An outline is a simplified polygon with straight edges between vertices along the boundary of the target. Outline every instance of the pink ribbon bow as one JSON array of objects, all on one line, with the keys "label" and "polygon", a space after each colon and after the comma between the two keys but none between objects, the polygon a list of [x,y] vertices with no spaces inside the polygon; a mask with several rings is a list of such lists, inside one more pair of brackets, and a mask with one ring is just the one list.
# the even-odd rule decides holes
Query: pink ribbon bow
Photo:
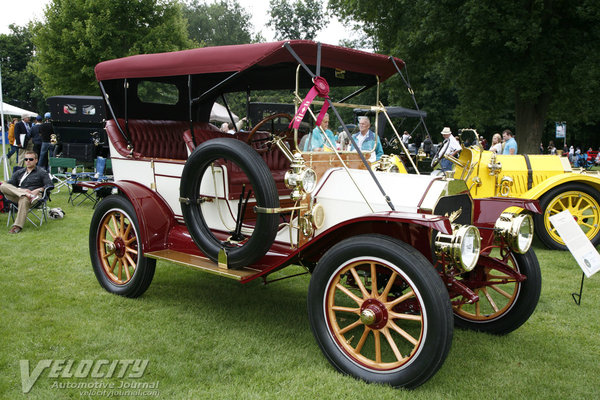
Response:
[{"label": "pink ribbon bow", "polygon": [[[316,96],[327,99],[329,91],[329,86],[327,82],[324,78],[318,76],[313,79],[313,86],[310,90],[301,104],[293,119],[290,123],[289,128],[298,129],[299,126],[304,117],[309,106]],[[317,118],[316,125],[320,126],[330,104],[324,103]]]}]

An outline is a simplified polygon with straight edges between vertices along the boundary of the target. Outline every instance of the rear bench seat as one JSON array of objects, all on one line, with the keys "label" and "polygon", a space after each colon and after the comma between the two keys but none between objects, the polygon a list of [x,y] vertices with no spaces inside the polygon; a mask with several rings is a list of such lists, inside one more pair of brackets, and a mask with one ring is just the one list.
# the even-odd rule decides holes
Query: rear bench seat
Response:
[{"label": "rear bench seat", "polygon": [[[125,129],[125,120],[120,118],[119,123],[120,127],[129,135],[133,148],[133,157],[137,159],[144,158],[160,158],[186,160],[188,155],[182,133],[190,128],[189,122],[185,121],[175,121],[153,120],[130,119],[128,122],[128,130]],[[106,130],[111,142],[117,151],[121,156],[128,157],[130,153],[127,147],[127,143],[118,129],[114,120],[111,119],[106,122]],[[194,122],[194,131],[205,131],[216,137],[223,135],[214,125],[204,122]]]},{"label": "rear bench seat", "polygon": [[[119,123],[122,129],[128,133],[133,147],[133,158],[138,159],[149,158],[153,159],[158,158],[186,160],[189,154],[194,148],[190,130],[189,122],[185,121],[144,120],[129,119],[128,124],[128,130],[126,131],[124,119],[119,119]],[[267,151],[259,153],[271,171],[280,194],[289,194],[290,190],[285,187],[284,180],[285,174],[289,168],[289,161],[278,148],[273,147]],[[206,122],[194,122],[194,134],[197,144],[213,138],[224,137],[246,141],[247,132],[239,132],[233,135],[221,132],[216,126]],[[106,130],[111,142],[119,154],[124,157],[130,157],[130,152],[127,148],[127,143],[118,129],[114,120],[110,119],[106,123]],[[230,179],[230,198],[238,198],[241,191],[232,191],[231,184],[240,182],[246,178],[241,171],[230,168],[231,172]],[[264,132],[257,132],[252,141],[269,136]],[[263,142],[253,143],[253,147],[259,147]]]}]

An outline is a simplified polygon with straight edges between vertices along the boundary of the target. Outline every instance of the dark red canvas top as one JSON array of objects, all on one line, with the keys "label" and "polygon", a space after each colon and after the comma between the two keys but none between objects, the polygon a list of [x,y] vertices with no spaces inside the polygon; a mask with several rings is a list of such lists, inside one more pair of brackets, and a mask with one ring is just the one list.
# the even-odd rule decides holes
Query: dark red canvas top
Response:
[{"label": "dark red canvas top", "polygon": [[[254,66],[266,67],[281,63],[296,63],[295,59],[284,46],[285,41],[276,42],[210,47],[164,53],[138,55],[101,62],[95,68],[96,77],[98,81],[116,79],[205,74],[242,71]],[[371,75],[377,75],[382,82],[397,72],[388,56],[377,54],[326,44],[322,44],[321,66],[325,68],[333,68]],[[295,40],[288,42],[301,59],[308,65],[316,65],[317,53],[317,43],[312,41]],[[404,67],[403,61],[395,58],[396,62],[400,68]]]}]

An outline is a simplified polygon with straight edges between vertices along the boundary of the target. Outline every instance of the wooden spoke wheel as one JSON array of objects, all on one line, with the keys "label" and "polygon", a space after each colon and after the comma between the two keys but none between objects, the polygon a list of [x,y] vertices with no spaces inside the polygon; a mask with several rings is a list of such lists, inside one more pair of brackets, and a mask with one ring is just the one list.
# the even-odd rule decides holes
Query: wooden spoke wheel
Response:
[{"label": "wooden spoke wheel", "polygon": [[460,278],[460,282],[468,287],[478,296],[479,300],[474,303],[470,303],[467,298],[462,296],[454,297],[452,301],[456,325],[465,328],[499,334],[506,334],[516,329],[524,323],[533,312],[538,302],[541,289],[541,275],[538,262],[534,252],[530,250],[522,255],[506,250],[495,249],[489,256],[481,256],[478,264],[474,270],[465,274]]},{"label": "wooden spoke wheel", "polygon": [[129,297],[137,297],[144,293],[151,283],[154,274],[156,261],[143,256],[139,234],[139,227],[136,215],[132,205],[126,198],[116,195],[111,195],[104,198],[98,205],[94,213],[90,227],[90,254],[94,271],[100,284],[109,292]]},{"label": "wooden spoke wheel", "polygon": [[137,267],[138,249],[138,245],[137,234],[129,217],[120,210],[111,210],[105,215],[100,224],[99,244],[100,260],[105,273],[110,280],[119,285],[125,284],[131,280]]},{"label": "wooden spoke wheel", "polygon": [[309,318],[313,333],[321,349],[333,366],[340,371],[366,381],[410,388],[422,384],[434,374],[443,363],[451,344],[453,328],[449,299],[440,277],[423,255],[405,243],[380,235],[363,235],[347,239],[333,246],[318,262],[310,282],[308,300]]},{"label": "wooden spoke wheel", "polygon": [[552,188],[540,198],[540,204],[543,214],[534,214],[535,232],[539,239],[550,249],[567,250],[564,242],[550,221],[549,217],[563,211],[568,210],[573,216],[589,240],[595,245],[600,244],[600,193],[590,185],[580,182],[572,182]]},{"label": "wooden spoke wheel", "polygon": [[421,313],[420,301],[411,285],[391,267],[378,261],[366,259],[349,264],[335,274],[327,289],[326,300],[327,320],[334,337],[350,357],[369,368],[383,371],[397,368],[409,361],[421,344],[424,333],[424,322]]},{"label": "wooden spoke wheel", "polygon": [[551,200],[545,210],[544,227],[553,241],[564,245],[564,242],[550,221],[549,217],[563,211],[568,210],[586,235],[590,240],[594,239],[600,231],[600,210],[598,202],[593,196],[587,193],[579,191],[566,191]]}]

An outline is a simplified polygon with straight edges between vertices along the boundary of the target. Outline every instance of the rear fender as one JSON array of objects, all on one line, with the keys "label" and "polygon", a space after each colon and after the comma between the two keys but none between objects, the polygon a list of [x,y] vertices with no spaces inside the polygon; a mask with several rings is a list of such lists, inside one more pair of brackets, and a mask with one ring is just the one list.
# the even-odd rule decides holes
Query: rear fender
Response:
[{"label": "rear fender", "polygon": [[139,231],[143,252],[145,253],[168,248],[168,235],[175,223],[174,214],[163,198],[154,191],[143,185],[132,181],[119,181],[117,182],[109,182],[98,184],[96,187],[110,186],[118,189],[119,193],[125,196],[130,201],[134,208],[138,221],[140,232]]},{"label": "rear fender", "polygon": [[539,199],[546,193],[552,189],[563,184],[574,182],[590,186],[600,193],[600,175],[588,173],[575,173],[569,173],[552,176],[521,195],[519,197],[527,199]]}]

